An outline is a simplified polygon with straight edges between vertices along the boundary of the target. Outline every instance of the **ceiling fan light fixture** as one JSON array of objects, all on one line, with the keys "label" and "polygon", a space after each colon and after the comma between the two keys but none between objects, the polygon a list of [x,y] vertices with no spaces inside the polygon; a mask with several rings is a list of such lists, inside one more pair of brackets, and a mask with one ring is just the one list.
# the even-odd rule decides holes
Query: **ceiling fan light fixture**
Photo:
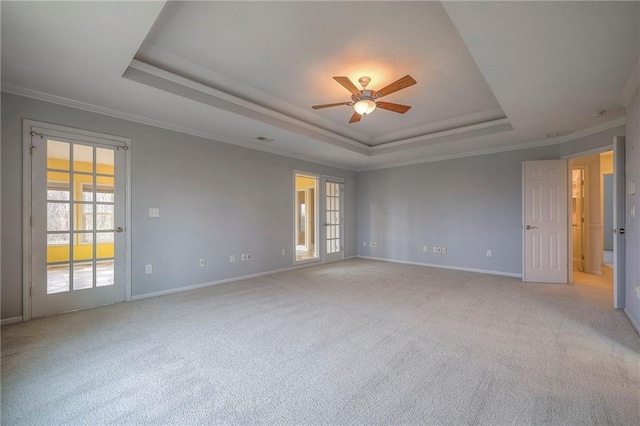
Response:
[{"label": "ceiling fan light fixture", "polygon": [[376,106],[376,102],[370,99],[363,99],[358,101],[353,105],[354,110],[359,114],[364,116],[369,114],[375,110]]}]

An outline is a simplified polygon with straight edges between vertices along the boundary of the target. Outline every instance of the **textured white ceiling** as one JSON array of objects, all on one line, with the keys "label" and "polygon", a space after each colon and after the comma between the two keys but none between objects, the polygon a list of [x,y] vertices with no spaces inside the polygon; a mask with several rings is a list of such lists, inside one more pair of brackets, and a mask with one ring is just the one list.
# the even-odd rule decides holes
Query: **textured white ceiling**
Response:
[{"label": "textured white ceiling", "polygon": [[[363,169],[564,141],[546,137],[547,133],[568,132],[579,134],[589,128],[612,127],[626,113],[620,103],[621,90],[638,62],[640,41],[640,2],[448,2],[443,5],[437,2],[249,2],[170,3],[152,2],[2,2],[2,90],[164,127],[217,140],[355,169]],[[348,99],[348,92],[330,78],[343,73],[355,81],[364,74],[371,76],[374,90],[408,73],[419,83],[385,99],[414,106],[405,116],[379,110],[356,125],[346,124],[351,113],[347,107],[313,111],[310,105]],[[587,116],[595,109],[609,109],[606,115],[593,119]],[[258,135],[276,139],[268,144],[254,140]],[[156,67],[131,60],[135,57]]]}]

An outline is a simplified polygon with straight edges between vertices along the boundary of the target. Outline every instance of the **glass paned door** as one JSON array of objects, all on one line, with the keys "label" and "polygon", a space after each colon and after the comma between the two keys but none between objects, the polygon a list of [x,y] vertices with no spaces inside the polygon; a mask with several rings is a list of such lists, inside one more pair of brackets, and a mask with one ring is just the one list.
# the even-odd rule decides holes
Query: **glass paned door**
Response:
[{"label": "glass paned door", "polygon": [[343,259],[343,218],[342,210],[343,200],[343,184],[342,182],[325,179],[324,186],[325,191],[324,204],[324,212],[325,218],[324,227],[324,249],[325,247],[324,259],[325,263]]},{"label": "glass paned door", "polygon": [[34,136],[32,140],[32,288],[32,316],[35,317],[121,301],[125,300],[125,239],[124,178],[125,150],[108,144],[81,142],[58,137]]}]

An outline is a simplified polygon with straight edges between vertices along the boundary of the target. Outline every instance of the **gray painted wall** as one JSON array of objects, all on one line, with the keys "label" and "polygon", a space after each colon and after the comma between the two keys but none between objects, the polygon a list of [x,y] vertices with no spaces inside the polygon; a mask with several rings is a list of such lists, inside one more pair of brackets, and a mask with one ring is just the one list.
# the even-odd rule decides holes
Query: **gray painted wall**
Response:
[{"label": "gray painted wall", "polygon": [[[2,272],[2,319],[22,315],[22,119],[25,118],[132,138],[132,184],[132,291],[135,296],[293,266],[293,169],[345,178],[345,257],[356,255],[356,178],[355,173],[187,135],[13,95],[2,93],[2,109],[1,181],[2,187]],[[229,254],[235,254],[237,260],[242,252],[251,252],[251,262],[229,263]],[[160,207],[160,219],[148,219],[149,207]],[[153,274],[144,274],[144,264],[153,264]],[[200,268],[197,261],[201,258],[208,260],[206,267]],[[286,249],[287,255],[281,256],[281,249]]]},{"label": "gray painted wall", "polygon": [[[626,206],[626,276],[625,310],[635,323],[636,327],[640,333],[640,300],[635,293],[636,286],[640,285],[640,198],[640,87],[636,92],[627,110],[626,161],[626,182],[636,182],[636,193],[632,196],[627,195]],[[636,207],[636,217],[631,219],[630,212],[632,206]]]},{"label": "gray painted wall", "polygon": [[[559,145],[443,161],[358,173],[358,255],[491,271],[509,274],[522,274],[522,162],[526,160],[539,160],[552,159],[612,144],[613,137],[625,134],[624,125],[616,128]],[[447,254],[432,253],[433,246],[447,248]],[[486,250],[492,250],[493,258],[486,257]],[[374,241],[378,247],[371,247],[369,243]],[[428,252],[423,252],[423,245],[428,246]]]}]

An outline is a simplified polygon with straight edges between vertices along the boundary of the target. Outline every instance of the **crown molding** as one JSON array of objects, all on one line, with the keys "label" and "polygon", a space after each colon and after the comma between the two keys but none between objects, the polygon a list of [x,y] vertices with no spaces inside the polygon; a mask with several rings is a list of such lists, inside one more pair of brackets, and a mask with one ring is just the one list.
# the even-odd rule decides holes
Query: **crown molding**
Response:
[{"label": "crown molding", "polygon": [[398,167],[442,161],[470,157],[487,155],[499,153],[561,144],[613,128],[626,124],[626,116],[625,116],[573,133],[564,136],[553,138],[548,138],[522,143],[473,151],[438,156],[411,160],[357,168],[356,171],[361,172]]},{"label": "crown molding", "polygon": [[306,156],[292,153],[267,146],[258,145],[241,140],[218,135],[210,132],[202,131],[166,122],[119,111],[39,91],[25,88],[8,83],[2,82],[0,86],[0,90],[3,92],[51,103],[85,111],[159,128],[218,142],[226,143],[243,147],[312,163],[354,172],[355,168],[348,167],[340,164],[320,160]]},{"label": "crown molding", "polygon": [[322,160],[277,149],[194,129],[119,111],[42,92],[2,82],[0,88],[3,92],[77,109],[176,132],[214,141],[231,144],[264,152],[343,170],[360,172],[434,162],[469,157],[486,155],[517,150],[534,148],[564,143],[626,124],[626,117],[622,117],[579,131],[561,137],[549,138],[517,144],[460,153],[383,164],[356,168]]},{"label": "crown molding", "polygon": [[623,106],[627,107],[631,101],[631,99],[637,90],[640,85],[640,58],[639,58],[633,70],[628,77],[622,89],[620,97],[620,101]]}]

